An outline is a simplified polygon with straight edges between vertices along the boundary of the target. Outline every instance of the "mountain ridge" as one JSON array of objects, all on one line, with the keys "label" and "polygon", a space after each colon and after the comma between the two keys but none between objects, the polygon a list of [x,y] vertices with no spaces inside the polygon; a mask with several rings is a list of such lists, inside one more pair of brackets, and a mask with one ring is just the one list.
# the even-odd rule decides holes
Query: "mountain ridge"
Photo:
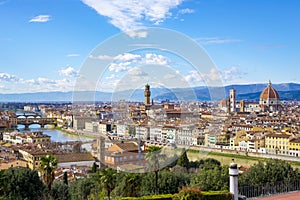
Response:
[{"label": "mountain ridge", "polygon": [[[167,99],[173,101],[178,100],[180,96],[186,100],[195,100],[204,101],[211,100],[211,96],[212,92],[216,92],[221,93],[220,98],[228,98],[229,91],[232,87],[236,90],[237,100],[243,99],[249,101],[258,101],[260,94],[268,85],[259,83],[257,84],[239,84],[229,85],[222,87],[211,87],[199,86],[191,88],[174,88],[170,89],[166,88],[151,88],[151,97],[156,101],[162,101]],[[143,101],[144,98],[143,89],[139,89],[137,90],[128,90],[115,92],[85,91],[73,93],[72,91],[66,92],[44,92],[24,93],[4,94],[0,94],[0,102],[58,102],[62,101],[67,102],[71,102],[77,100],[81,100],[83,101],[88,97],[93,100],[98,101],[105,101],[118,100]],[[300,100],[300,84],[294,83],[283,83],[279,84],[271,84],[279,93],[281,100]]]}]

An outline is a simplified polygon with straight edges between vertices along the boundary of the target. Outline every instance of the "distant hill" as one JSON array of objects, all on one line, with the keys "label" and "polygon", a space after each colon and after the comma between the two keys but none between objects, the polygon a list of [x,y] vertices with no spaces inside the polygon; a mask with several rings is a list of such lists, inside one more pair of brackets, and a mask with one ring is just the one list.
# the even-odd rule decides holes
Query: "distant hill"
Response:
[{"label": "distant hill", "polygon": [[[281,100],[300,100],[300,90],[296,90],[292,91],[278,91],[279,95]],[[241,94],[237,95],[237,100],[241,100],[241,99],[249,101],[257,101],[258,103],[260,96],[261,92],[255,92],[257,93]]]},{"label": "distant hill", "polygon": [[[236,90],[237,97],[238,101],[240,99],[255,101],[259,100],[259,97],[261,93],[267,86],[267,84],[249,84],[245,85],[229,85],[222,88],[218,87],[206,88],[208,87],[202,88],[193,88],[197,97],[198,100],[202,100],[203,101],[212,99],[210,93],[212,92],[216,92],[220,93],[219,97],[222,98],[228,98],[229,92],[229,90],[233,88]],[[300,94],[300,84],[292,83],[284,83],[282,84],[272,84],[273,87],[278,91],[280,95],[282,100],[300,100],[299,98]],[[171,100],[177,100],[175,93],[175,92],[171,93],[165,93],[154,96],[156,100],[170,99]],[[193,99],[189,97],[192,95],[190,94],[185,94],[182,96],[184,96],[188,99]],[[176,91],[180,94],[180,90],[179,92],[177,88],[173,90]]]},{"label": "distant hill", "polygon": [[[171,89],[163,88],[151,88],[151,98],[157,101],[169,100],[174,101],[179,99],[188,101],[189,100],[198,100],[200,101],[211,100],[211,94],[214,93],[214,95],[221,98],[228,97],[229,91],[232,88],[236,89],[238,100],[243,99],[250,101],[258,101],[260,94],[267,84],[248,84],[246,85],[231,85],[223,87],[214,87],[208,88],[203,86],[191,88],[175,88]],[[0,102],[58,102],[60,101],[73,102],[73,92],[37,92],[35,93],[9,94],[0,94]],[[100,101],[123,100],[138,101],[143,101],[144,98],[143,89],[136,90],[130,90],[111,93],[107,92],[77,92],[74,99],[85,101],[89,97],[93,97],[93,100]],[[300,84],[292,83],[285,83],[281,84],[274,84],[272,85],[279,93],[282,100],[300,100]]]}]

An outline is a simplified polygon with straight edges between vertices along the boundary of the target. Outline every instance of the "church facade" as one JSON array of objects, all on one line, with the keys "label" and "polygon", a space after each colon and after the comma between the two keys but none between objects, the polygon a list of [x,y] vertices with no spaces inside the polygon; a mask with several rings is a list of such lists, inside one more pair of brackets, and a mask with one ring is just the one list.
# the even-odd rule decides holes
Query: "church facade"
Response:
[{"label": "church facade", "polygon": [[271,82],[270,80],[267,86],[262,92],[260,95],[260,99],[259,102],[246,102],[245,100],[241,100],[237,103],[236,96],[236,90],[234,89],[230,89],[229,97],[227,103],[227,109],[228,113],[243,112],[277,112],[281,110],[281,108],[280,97],[278,93],[272,86]]}]

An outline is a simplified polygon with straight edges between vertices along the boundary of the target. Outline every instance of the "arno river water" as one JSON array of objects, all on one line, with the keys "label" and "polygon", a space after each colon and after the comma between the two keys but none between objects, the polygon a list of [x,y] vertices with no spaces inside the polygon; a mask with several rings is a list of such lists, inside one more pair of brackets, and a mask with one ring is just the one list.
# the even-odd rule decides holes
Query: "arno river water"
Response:
[{"label": "arno river water", "polygon": [[[40,125],[34,124],[29,126],[30,130],[28,131],[42,131],[43,133],[48,135],[51,136],[51,141],[56,142],[76,141],[86,141],[91,139],[81,136],[77,136],[65,133],[61,131],[54,129],[42,129],[41,130]],[[22,125],[18,125],[18,129],[21,131],[24,131],[24,126]]]}]

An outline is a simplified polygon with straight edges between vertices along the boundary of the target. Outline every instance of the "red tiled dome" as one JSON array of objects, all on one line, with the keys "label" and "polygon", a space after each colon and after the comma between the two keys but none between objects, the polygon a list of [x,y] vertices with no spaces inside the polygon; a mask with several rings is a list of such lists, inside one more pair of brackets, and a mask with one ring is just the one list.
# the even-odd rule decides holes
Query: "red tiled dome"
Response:
[{"label": "red tiled dome", "polygon": [[278,92],[271,86],[271,82],[269,81],[268,85],[263,91],[260,96],[260,99],[271,99],[269,98],[276,99],[280,99]]}]

